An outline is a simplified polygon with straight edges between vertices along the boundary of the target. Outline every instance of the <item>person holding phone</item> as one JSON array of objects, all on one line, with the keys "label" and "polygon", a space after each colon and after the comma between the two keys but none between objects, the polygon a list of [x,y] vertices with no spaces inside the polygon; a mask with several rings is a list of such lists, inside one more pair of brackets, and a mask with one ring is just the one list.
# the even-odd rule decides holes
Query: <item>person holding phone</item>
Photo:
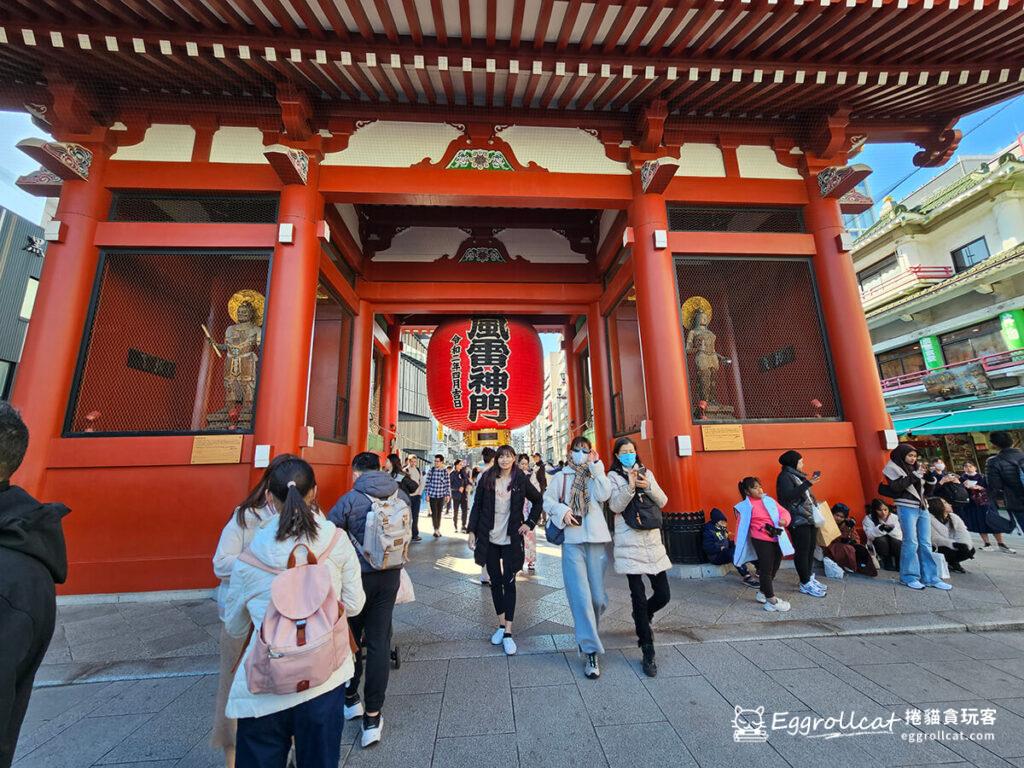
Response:
[{"label": "person holding phone", "polygon": [[580,652],[586,656],[584,674],[589,680],[600,677],[598,655],[605,653],[598,632],[599,621],[608,603],[605,581],[608,559],[607,545],[611,540],[602,505],[611,495],[610,483],[600,458],[587,438],[578,436],[570,444],[570,461],[550,480],[544,498],[544,509],[553,525],[564,530],[564,543],[562,547],[562,572],[565,591],[574,620],[575,637]]},{"label": "person holding phone", "polygon": [[804,594],[818,598],[826,597],[827,587],[818,582],[813,572],[814,554],[816,542],[816,527],[813,513],[819,504],[812,492],[812,487],[820,481],[821,471],[815,471],[809,478],[804,471],[804,460],[801,454],[794,450],[788,450],[777,459],[782,467],[776,485],[776,499],[789,512],[791,519],[789,533],[794,549],[794,562],[801,585],[799,591]]}]

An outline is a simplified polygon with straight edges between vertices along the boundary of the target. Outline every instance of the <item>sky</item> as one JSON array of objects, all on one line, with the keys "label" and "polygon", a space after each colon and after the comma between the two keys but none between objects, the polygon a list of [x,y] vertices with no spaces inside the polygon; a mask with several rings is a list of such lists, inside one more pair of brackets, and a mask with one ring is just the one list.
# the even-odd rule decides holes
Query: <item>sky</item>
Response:
[{"label": "sky", "polygon": [[[42,132],[32,124],[28,116],[22,113],[0,112],[0,204],[34,222],[39,222],[45,201],[31,196],[15,187],[14,182],[19,176],[35,169],[37,165],[14,146],[19,140],[32,136],[42,136]],[[887,193],[898,200],[925,183],[943,169],[917,169],[911,160],[918,149],[914,144],[868,144],[855,161],[865,163],[874,169],[868,180],[877,207]],[[1024,131],[1024,95],[962,118],[958,125],[964,136],[956,156],[994,153],[1009,144]],[[545,342],[545,351],[553,351],[551,345],[557,342]]]}]

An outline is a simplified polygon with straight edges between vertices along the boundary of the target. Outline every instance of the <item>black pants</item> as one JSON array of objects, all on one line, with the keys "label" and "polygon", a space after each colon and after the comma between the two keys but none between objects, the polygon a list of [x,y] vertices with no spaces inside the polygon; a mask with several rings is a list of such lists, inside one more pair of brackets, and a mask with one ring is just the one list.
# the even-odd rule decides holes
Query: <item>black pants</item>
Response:
[{"label": "black pants", "polygon": [[883,569],[891,571],[898,571],[901,554],[901,541],[889,535],[884,535],[874,539],[873,544],[877,556]]},{"label": "black pants", "polygon": [[496,614],[504,615],[506,622],[513,622],[517,598],[516,587],[516,571],[512,570],[510,563],[513,551],[512,545],[496,545],[492,543],[488,543],[486,567],[490,582],[492,600]]},{"label": "black pants", "polygon": [[774,541],[765,541],[751,537],[751,542],[757,555],[760,586],[760,590],[766,598],[770,599],[775,597],[773,582],[781,564],[782,556],[779,544]]},{"label": "black pants", "polygon": [[362,572],[362,580],[366,599],[362,612],[348,620],[360,649],[354,661],[354,675],[348,685],[348,693],[357,693],[363,669],[365,654],[366,679],[364,687],[364,704],[366,713],[380,711],[383,705],[389,677],[392,624],[392,616],[400,582],[400,568],[383,571]]},{"label": "black pants", "polygon": [[936,547],[937,551],[944,555],[948,564],[952,566],[958,565],[965,560],[973,559],[975,552],[974,548],[963,545],[952,547],[940,546]]},{"label": "black pants", "polygon": [[[52,594],[45,609],[41,607],[35,622],[24,614],[8,608],[5,600],[0,611],[0,636],[4,638],[0,648],[0,766],[8,768],[13,761],[20,731],[33,689],[34,678],[42,662],[54,631],[55,609]],[[26,594],[40,594],[43,588],[33,585],[26,589]]]},{"label": "black pants", "polygon": [[297,764],[306,768],[336,768],[340,759],[340,744],[344,721],[339,714],[343,705],[345,686],[339,687],[291,708],[256,718],[242,718],[237,721],[236,754],[236,768],[284,768],[294,738]]},{"label": "black pants", "polygon": [[445,505],[445,497],[429,497],[429,504],[433,526],[435,531],[439,531],[441,526],[441,520]]},{"label": "black pants", "polygon": [[806,584],[810,579],[813,573],[813,559],[816,542],[816,526],[809,524],[792,526],[788,529],[794,549],[794,562],[801,584]]},{"label": "black pants", "polygon": [[647,598],[642,575],[636,574],[627,575],[631,595],[632,613],[639,645],[653,644],[653,634],[651,628],[651,623],[655,614],[670,602],[670,590],[667,570],[657,574],[648,576],[653,592],[651,597]]},{"label": "black pants", "polygon": [[412,521],[412,535],[414,538],[419,536],[419,526],[418,522],[421,503],[421,495],[410,496],[411,505],[410,510]]},{"label": "black pants", "polygon": [[[466,528],[468,520],[468,495],[464,493],[458,493],[453,491],[452,495],[453,515],[453,523],[456,529],[462,528]],[[459,523],[459,515],[461,509],[461,527]]]}]

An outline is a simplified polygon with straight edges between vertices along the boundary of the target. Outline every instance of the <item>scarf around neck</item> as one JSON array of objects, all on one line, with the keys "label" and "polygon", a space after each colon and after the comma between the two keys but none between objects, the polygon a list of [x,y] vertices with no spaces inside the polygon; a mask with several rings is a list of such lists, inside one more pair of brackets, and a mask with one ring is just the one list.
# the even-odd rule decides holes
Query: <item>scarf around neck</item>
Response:
[{"label": "scarf around neck", "polygon": [[582,520],[589,510],[590,499],[589,490],[589,481],[592,476],[592,464],[586,463],[572,467],[575,473],[569,501],[569,506],[574,516]]}]

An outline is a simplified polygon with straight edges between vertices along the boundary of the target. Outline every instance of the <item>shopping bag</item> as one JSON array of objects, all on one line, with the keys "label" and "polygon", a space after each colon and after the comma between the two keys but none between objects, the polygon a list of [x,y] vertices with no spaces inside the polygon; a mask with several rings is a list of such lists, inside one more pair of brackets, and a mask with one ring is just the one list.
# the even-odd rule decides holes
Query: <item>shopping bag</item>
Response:
[{"label": "shopping bag", "polygon": [[821,505],[815,505],[813,509],[813,517],[815,528],[822,528],[826,523],[826,518],[821,509]]},{"label": "shopping bag", "polygon": [[400,584],[395,603],[400,604],[410,603],[415,601],[415,594],[412,581],[404,567],[400,572]]},{"label": "shopping bag", "polygon": [[932,554],[940,579],[948,579],[950,575],[947,561],[945,557],[942,553],[933,551]]},{"label": "shopping bag", "polygon": [[824,574],[827,578],[838,579],[843,579],[845,574],[843,568],[830,558],[826,556],[823,561],[824,570]]},{"label": "shopping bag", "polygon": [[827,502],[823,501],[818,504],[817,512],[823,517],[823,522],[821,526],[817,528],[816,537],[817,544],[824,549],[836,539],[840,537],[840,532]]}]

